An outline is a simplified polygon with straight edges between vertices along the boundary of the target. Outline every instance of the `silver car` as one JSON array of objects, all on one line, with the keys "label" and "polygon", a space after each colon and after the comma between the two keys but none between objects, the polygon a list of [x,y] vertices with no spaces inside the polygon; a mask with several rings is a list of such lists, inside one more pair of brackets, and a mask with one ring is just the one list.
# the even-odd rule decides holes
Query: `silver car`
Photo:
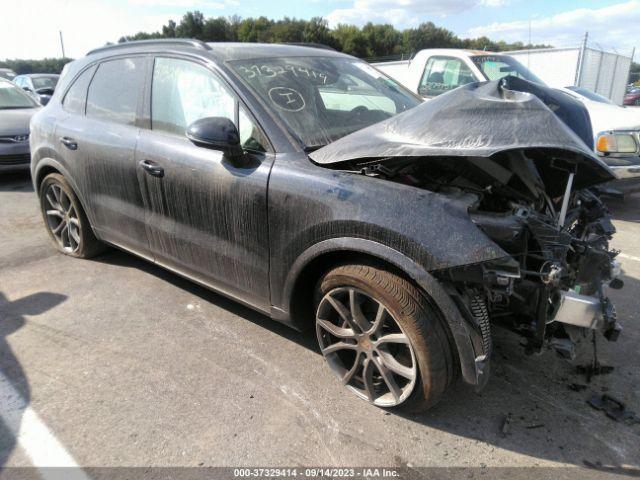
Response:
[{"label": "silver car", "polygon": [[32,97],[10,81],[0,79],[0,171],[28,166],[30,162],[29,143],[29,125],[31,117],[42,107]]}]

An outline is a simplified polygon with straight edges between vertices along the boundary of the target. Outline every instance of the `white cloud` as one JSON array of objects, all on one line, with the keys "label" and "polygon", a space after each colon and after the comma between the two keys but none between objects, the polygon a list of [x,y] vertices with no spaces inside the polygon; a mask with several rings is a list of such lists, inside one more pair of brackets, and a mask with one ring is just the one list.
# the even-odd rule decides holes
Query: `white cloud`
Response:
[{"label": "white cloud", "polygon": [[391,23],[397,26],[410,25],[416,25],[426,18],[443,17],[459,13],[480,5],[489,6],[502,6],[510,0],[450,0],[446,1],[440,0],[353,0],[351,7],[336,9],[326,16],[330,26],[334,26],[341,23],[362,25],[370,21],[376,23]]},{"label": "white cloud", "polygon": [[202,8],[221,9],[230,4],[236,5],[238,3],[234,0],[228,1],[191,0],[129,0],[130,5],[138,5],[152,7],[175,7],[188,9],[191,8]]},{"label": "white cloud", "polygon": [[[640,47],[640,36],[637,32],[640,24],[640,1],[634,0],[601,8],[581,8],[552,16],[532,18],[531,23],[532,43],[542,43],[551,44],[558,47],[579,45],[586,31],[588,31],[591,44],[599,44],[605,48],[616,48],[620,53],[629,54],[634,46]],[[486,36],[494,40],[518,41],[527,42],[529,29],[529,19],[502,23],[494,23],[469,29],[465,36],[473,37]]]}]

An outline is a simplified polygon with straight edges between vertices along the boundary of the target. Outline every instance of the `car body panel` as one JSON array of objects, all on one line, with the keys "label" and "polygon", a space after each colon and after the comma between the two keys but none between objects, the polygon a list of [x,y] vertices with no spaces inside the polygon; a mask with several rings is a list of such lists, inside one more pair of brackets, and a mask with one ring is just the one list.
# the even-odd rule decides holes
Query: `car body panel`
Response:
[{"label": "car body panel", "polygon": [[[605,163],[598,159],[587,144],[592,138],[589,120],[580,104],[549,89],[512,77],[497,81],[469,84],[435,98],[408,111],[342,138],[310,154],[311,159],[320,164],[327,165],[353,160],[399,157],[422,157],[422,162],[434,157],[480,157],[487,158],[500,152],[522,148],[570,150],[578,154],[589,168],[581,170],[575,184],[584,186],[612,179],[613,175]],[[552,112],[541,98],[556,106],[556,113]],[[526,93],[526,89],[537,93],[540,97]],[[505,118],[514,118],[513,122],[505,123]],[[509,89],[516,87],[521,91],[516,92]]]}]

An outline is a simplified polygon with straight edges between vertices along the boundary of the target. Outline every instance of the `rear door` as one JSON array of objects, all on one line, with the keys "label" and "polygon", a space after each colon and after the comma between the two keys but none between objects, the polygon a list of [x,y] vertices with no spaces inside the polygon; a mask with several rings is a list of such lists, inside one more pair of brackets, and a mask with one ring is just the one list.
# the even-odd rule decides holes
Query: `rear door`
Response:
[{"label": "rear door", "polygon": [[[151,92],[148,96],[150,124],[141,132],[137,147],[138,176],[146,207],[146,221],[151,249],[158,263],[262,309],[269,306],[268,261],[267,182],[273,159],[263,133],[246,109],[240,105],[228,84],[205,65],[189,59],[159,56],[155,59],[149,84]],[[233,166],[220,151],[196,146],[185,137],[186,127],[194,121],[206,117],[227,117],[239,126],[241,140],[251,160],[246,167]]]},{"label": "rear door", "polygon": [[144,221],[144,204],[137,180],[135,156],[135,149],[140,129],[137,124],[141,108],[148,57],[142,56],[133,56],[105,60],[96,66],[89,83],[83,113],[71,113],[58,127],[56,133],[61,144],[60,150],[66,152],[67,157],[74,157],[74,177],[82,192],[94,228],[102,239],[145,256],[150,255]]}]

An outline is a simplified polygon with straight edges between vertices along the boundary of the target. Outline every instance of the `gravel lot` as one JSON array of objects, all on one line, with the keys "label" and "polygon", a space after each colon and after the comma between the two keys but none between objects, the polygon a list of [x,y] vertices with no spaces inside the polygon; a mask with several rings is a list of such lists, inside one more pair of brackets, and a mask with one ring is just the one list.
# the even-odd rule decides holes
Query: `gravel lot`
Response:
[{"label": "gravel lot", "polygon": [[[0,178],[0,367],[5,379],[3,402],[26,403],[63,447],[81,466],[407,466],[584,466],[585,461],[611,466],[640,467],[640,427],[615,422],[586,404],[592,392],[607,391],[625,401],[630,409],[640,413],[640,308],[640,197],[612,205],[619,233],[613,245],[622,250],[625,288],[612,293],[625,329],[617,345],[600,342],[601,362],[616,366],[613,374],[595,378],[585,391],[570,391],[568,384],[586,382],[571,366],[548,351],[539,356],[524,356],[517,337],[497,330],[493,377],[481,395],[459,385],[434,410],[413,417],[386,412],[348,395],[331,375],[310,334],[299,334],[235,303],[128,254],[114,250],[92,261],[75,260],[56,253],[49,244],[28,174],[3,174]],[[28,421],[19,413],[13,422],[0,418],[0,466],[30,466],[33,461],[16,440],[16,428]],[[590,359],[590,349],[585,348],[582,364]],[[5,394],[13,388],[20,397]]]}]

